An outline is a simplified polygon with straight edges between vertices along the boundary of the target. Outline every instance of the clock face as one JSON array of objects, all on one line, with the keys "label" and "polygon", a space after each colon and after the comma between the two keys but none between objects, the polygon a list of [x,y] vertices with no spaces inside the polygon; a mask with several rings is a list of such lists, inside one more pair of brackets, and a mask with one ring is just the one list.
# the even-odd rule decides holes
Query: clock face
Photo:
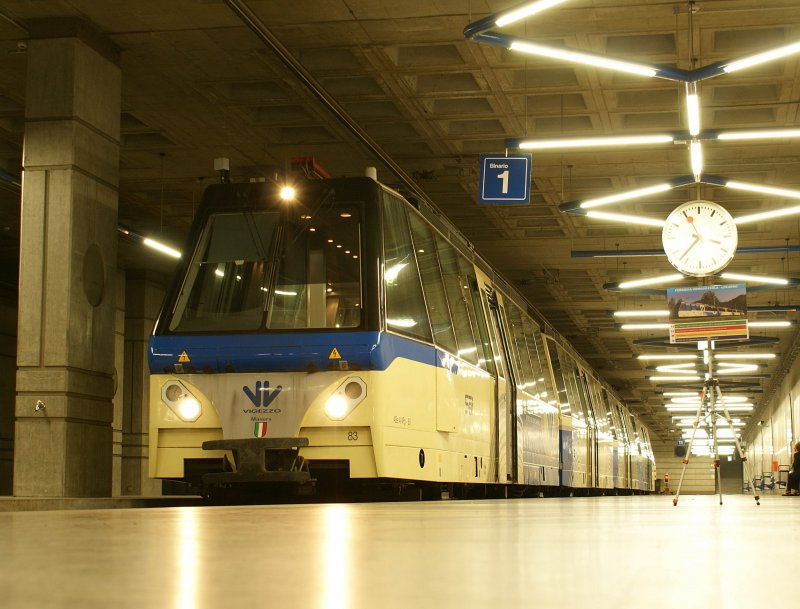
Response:
[{"label": "clock face", "polygon": [[701,277],[713,274],[725,268],[734,257],[738,239],[737,229],[730,214],[721,206],[713,202],[702,200],[696,200],[678,206],[667,218],[662,233],[662,243],[669,262],[679,271],[689,276]]}]

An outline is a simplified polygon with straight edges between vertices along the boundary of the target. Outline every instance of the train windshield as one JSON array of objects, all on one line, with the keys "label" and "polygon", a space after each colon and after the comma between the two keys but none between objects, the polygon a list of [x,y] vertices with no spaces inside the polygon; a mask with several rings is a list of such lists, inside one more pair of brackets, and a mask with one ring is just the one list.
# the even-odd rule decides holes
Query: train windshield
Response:
[{"label": "train windshield", "polygon": [[360,205],[331,205],[323,199],[315,204],[298,205],[289,210],[240,211],[212,213],[205,224],[171,317],[169,328],[171,332],[211,332],[351,328],[360,326],[362,314]]}]

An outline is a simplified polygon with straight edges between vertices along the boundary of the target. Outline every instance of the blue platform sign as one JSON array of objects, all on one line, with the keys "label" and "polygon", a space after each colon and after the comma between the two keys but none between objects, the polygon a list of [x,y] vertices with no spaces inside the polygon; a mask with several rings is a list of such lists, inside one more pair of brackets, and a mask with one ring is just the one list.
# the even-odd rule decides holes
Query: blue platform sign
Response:
[{"label": "blue platform sign", "polygon": [[480,160],[481,164],[478,193],[478,204],[530,204],[531,167],[531,154],[517,154],[507,155],[499,153],[481,155]]}]

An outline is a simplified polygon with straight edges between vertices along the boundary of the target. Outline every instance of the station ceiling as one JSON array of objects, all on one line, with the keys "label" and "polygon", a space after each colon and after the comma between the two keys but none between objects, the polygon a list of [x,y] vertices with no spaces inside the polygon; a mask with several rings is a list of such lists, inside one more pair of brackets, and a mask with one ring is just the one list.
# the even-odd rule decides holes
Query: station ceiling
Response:
[{"label": "station ceiling", "polygon": [[[571,216],[558,209],[565,202],[631,190],[691,173],[687,143],[533,152],[533,202],[524,206],[477,205],[479,154],[505,152],[506,138],[548,138],[632,135],[686,131],[685,85],[528,55],[464,39],[467,24],[515,6],[515,0],[407,0],[399,3],[370,0],[57,0],[45,2],[5,0],[0,8],[0,246],[4,291],[14,292],[19,234],[19,181],[24,131],[27,21],[76,15],[90,22],[121,49],[122,91],[119,222],[139,232],[181,247],[204,187],[217,180],[212,160],[228,157],[233,181],[283,173],[292,157],[312,155],[333,176],[362,175],[366,166],[377,166],[380,181],[401,186],[412,181],[575,347],[655,433],[666,439],[677,434],[661,394],[665,387],[645,379],[654,372],[634,356],[655,351],[641,342],[665,337],[665,330],[623,331],[612,315],[615,310],[665,308],[664,296],[607,290],[605,284],[674,272],[664,256],[576,257],[576,252],[661,249],[661,228]],[[655,0],[572,0],[509,28],[511,34],[555,46],[687,70],[745,56],[800,40],[800,7],[796,0],[701,0],[686,3]],[[698,83],[703,130],[764,129],[800,126],[800,54]],[[706,143],[704,172],[745,182],[800,190],[800,139]],[[743,273],[800,277],[800,215],[748,224],[739,227],[739,247],[772,248],[767,254],[737,254],[728,269]],[[698,198],[718,202],[736,216],[793,204],[790,199],[703,184],[631,201],[614,210],[662,219],[679,204]],[[797,328],[753,330],[751,335],[778,340],[760,349],[779,354],[753,376],[736,380],[750,385],[757,401],[770,396],[797,353]],[[119,250],[123,267],[169,273],[170,263],[122,239]],[[796,289],[776,288],[748,294],[748,304],[764,307],[797,303]],[[796,320],[795,312],[773,311],[750,314],[752,320]],[[343,112],[337,116],[321,98],[332,100]],[[680,285],[712,283],[705,278]]]}]

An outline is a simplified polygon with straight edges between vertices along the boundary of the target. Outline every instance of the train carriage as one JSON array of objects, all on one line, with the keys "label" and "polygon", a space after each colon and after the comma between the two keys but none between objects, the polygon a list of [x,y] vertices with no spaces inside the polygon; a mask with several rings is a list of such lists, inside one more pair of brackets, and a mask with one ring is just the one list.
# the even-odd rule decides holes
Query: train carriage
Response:
[{"label": "train carriage", "polygon": [[281,201],[274,183],[218,184],[206,189],[183,262],[157,322],[150,342],[150,476],[208,487],[246,482],[308,484],[324,478],[440,484],[564,488],[649,490],[632,455],[631,441],[616,439],[614,417],[630,417],[575,353],[546,325],[445,220],[425,204],[412,205],[398,193],[366,177],[302,182],[295,201]]}]

